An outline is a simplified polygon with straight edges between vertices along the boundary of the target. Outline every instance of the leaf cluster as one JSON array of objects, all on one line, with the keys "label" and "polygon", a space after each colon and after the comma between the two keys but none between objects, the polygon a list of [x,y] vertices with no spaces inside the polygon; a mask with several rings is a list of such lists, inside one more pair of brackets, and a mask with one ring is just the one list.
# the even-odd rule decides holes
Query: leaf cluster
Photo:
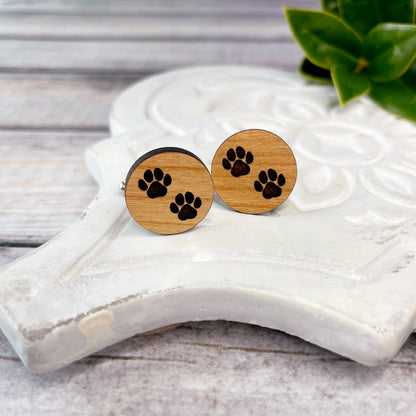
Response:
[{"label": "leaf cluster", "polygon": [[416,122],[416,38],[415,9],[413,0],[321,0],[323,11],[316,11],[285,8],[285,13],[293,34],[306,56],[300,66],[300,72],[305,76],[316,81],[333,83],[341,105],[361,95],[366,93],[382,107],[399,116]]}]

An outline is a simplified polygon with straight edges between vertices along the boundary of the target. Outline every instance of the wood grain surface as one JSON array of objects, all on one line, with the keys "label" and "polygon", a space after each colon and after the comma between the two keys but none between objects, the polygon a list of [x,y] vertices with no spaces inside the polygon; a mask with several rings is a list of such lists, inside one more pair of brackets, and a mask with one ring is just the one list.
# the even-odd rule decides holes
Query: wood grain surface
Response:
[{"label": "wood grain surface", "polygon": [[178,148],[170,148],[166,147],[153,150],[142,156],[131,167],[125,182],[125,197],[127,208],[134,219],[143,227],[153,232],[161,234],[175,234],[190,230],[200,222],[206,216],[210,209],[214,198],[214,188],[210,173],[203,163],[197,156],[186,150]]},{"label": "wood grain surface", "polygon": [[[0,264],[5,265],[30,252],[57,234],[78,217],[95,194],[97,187],[85,168],[83,153],[86,147],[108,135],[107,122],[112,100],[128,85],[153,73],[185,65],[212,64],[251,64],[295,70],[302,55],[292,39],[283,17],[281,6],[320,8],[319,0],[213,0],[209,2],[198,0],[111,1],[51,0],[37,2],[0,0]],[[4,336],[0,332],[0,415],[158,415],[162,414],[243,415],[413,415],[416,402],[414,387],[416,380],[416,336],[412,335],[395,359],[384,367],[367,368],[281,332],[239,323],[219,321],[190,323],[160,334],[139,335],[51,374],[35,375],[26,370]]]},{"label": "wood grain surface", "polygon": [[269,131],[252,129],[238,132],[227,139],[220,145],[213,158],[211,170],[216,192],[223,202],[237,211],[249,214],[258,214],[270,211],[278,207],[288,198],[294,187],[297,175],[297,167],[295,158],[291,149],[283,139]]}]

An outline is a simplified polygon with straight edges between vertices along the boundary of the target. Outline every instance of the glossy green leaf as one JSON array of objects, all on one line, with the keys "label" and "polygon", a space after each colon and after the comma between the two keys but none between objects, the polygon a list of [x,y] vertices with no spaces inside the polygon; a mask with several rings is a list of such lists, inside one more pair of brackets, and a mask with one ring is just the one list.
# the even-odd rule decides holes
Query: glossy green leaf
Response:
[{"label": "glossy green leaf", "polygon": [[321,0],[322,9],[327,12],[334,14],[338,16],[339,14],[339,12],[337,0]]},{"label": "glossy green leaf", "polygon": [[416,76],[411,80],[410,78],[406,81],[402,78],[386,83],[381,84],[373,83],[371,88],[370,97],[382,107],[400,117],[416,122]]},{"label": "glossy green leaf", "polygon": [[414,61],[412,65],[409,69],[403,76],[401,79],[402,79],[405,84],[416,91],[416,61]]},{"label": "glossy green leaf", "polygon": [[285,9],[285,14],[295,38],[302,48],[309,60],[316,65],[329,70],[332,66],[357,64],[361,53],[362,43],[358,36],[344,23],[335,15],[325,12],[291,9]]},{"label": "glossy green leaf", "polygon": [[336,66],[331,69],[331,76],[340,102],[343,106],[349,101],[361,95],[368,93],[371,88],[370,81],[367,74],[363,72],[357,74],[354,70],[354,67]]},{"label": "glossy green leaf", "polygon": [[315,65],[310,61],[306,58],[304,58],[299,67],[299,72],[305,77],[311,80],[326,83],[332,83],[330,71]]},{"label": "glossy green leaf", "polygon": [[378,24],[384,22],[409,23],[413,22],[414,5],[413,0],[338,0],[339,11],[340,17],[358,33],[362,36],[366,35],[370,30]]},{"label": "glossy green leaf", "polygon": [[382,23],[373,28],[366,38],[364,44],[364,55],[370,63],[369,70],[370,76],[373,81],[381,83],[391,81],[398,78],[406,72],[416,57],[416,26],[412,24],[400,24]]}]

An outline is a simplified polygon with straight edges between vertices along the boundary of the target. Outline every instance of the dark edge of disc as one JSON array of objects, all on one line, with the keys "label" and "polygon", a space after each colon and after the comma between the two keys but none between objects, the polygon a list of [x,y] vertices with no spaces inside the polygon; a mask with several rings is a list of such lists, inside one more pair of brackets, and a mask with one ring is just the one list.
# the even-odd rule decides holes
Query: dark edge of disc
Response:
[{"label": "dark edge of disc", "polygon": [[201,162],[204,167],[208,170],[205,165],[200,158],[193,153],[185,149],[176,147],[163,147],[161,148],[154,149],[146,153],[138,158],[133,164],[129,170],[126,176],[125,183],[125,192],[126,192],[128,180],[135,169],[143,162],[149,158],[162,153],[169,153],[167,152],[176,153],[180,153],[185,154],[194,158]]}]

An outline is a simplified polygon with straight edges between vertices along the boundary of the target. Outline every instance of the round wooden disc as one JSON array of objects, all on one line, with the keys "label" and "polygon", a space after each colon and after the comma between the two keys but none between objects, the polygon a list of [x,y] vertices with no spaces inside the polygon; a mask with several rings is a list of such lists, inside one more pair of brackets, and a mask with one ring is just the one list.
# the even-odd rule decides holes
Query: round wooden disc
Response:
[{"label": "round wooden disc", "polygon": [[216,192],[223,202],[232,208],[240,212],[252,214],[263,213],[272,210],[281,204],[287,199],[294,187],[297,175],[297,169],[295,157],[286,142],[278,136],[265,130],[254,129],[241,131],[231,136],[221,144],[214,157],[211,171]]},{"label": "round wooden disc", "polygon": [[212,179],[208,170],[200,159],[192,153],[180,148],[159,148],[144,155],[133,164],[127,176],[125,183],[125,196],[127,208],[134,219],[142,226],[151,231],[162,234],[176,234],[190,229],[196,225],[206,216],[212,204],[214,193]]}]

